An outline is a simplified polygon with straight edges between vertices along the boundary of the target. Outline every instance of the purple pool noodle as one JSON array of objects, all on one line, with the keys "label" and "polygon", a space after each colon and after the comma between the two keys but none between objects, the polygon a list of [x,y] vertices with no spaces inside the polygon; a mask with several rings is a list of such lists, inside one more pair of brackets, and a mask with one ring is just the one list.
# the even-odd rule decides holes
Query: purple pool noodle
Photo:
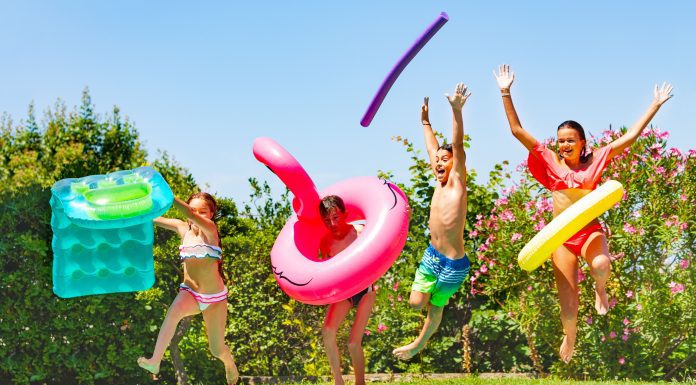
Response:
[{"label": "purple pool noodle", "polygon": [[377,111],[381,105],[387,94],[398,77],[407,65],[424,46],[440,29],[449,19],[447,12],[441,12],[437,18],[414,43],[404,55],[400,59],[392,69],[382,83],[365,113],[360,123],[364,127],[369,126]]}]

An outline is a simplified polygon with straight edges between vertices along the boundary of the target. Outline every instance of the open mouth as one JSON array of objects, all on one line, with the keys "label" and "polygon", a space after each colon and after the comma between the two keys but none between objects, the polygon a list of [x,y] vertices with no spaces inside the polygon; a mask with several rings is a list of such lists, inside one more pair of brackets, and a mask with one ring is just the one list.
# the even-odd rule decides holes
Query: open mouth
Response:
[{"label": "open mouth", "polygon": [[437,177],[443,177],[445,174],[445,169],[443,168],[438,168],[437,167],[436,172]]}]

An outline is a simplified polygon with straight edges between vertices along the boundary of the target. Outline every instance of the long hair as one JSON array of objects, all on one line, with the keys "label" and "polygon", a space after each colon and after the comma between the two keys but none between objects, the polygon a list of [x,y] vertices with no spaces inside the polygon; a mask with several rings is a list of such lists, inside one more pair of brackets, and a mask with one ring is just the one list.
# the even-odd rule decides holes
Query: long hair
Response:
[{"label": "long hair", "polygon": [[586,147],[587,145],[585,132],[582,126],[577,122],[572,120],[568,120],[561,123],[558,127],[557,131],[563,128],[567,128],[575,130],[579,135],[582,140],[585,141],[585,146],[582,148],[580,156],[580,163],[587,163],[592,157],[593,153],[587,151]]}]

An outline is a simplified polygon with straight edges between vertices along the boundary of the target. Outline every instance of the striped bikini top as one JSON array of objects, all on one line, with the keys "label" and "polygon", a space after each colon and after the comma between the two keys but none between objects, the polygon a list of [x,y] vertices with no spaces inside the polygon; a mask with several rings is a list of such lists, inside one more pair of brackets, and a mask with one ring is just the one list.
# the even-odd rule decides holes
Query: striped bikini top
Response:
[{"label": "striped bikini top", "polygon": [[193,245],[183,245],[179,246],[180,256],[180,260],[184,261],[183,260],[191,258],[196,258],[200,259],[208,257],[216,259],[221,260],[222,256],[222,252],[221,248],[213,245],[205,244],[195,244]]}]

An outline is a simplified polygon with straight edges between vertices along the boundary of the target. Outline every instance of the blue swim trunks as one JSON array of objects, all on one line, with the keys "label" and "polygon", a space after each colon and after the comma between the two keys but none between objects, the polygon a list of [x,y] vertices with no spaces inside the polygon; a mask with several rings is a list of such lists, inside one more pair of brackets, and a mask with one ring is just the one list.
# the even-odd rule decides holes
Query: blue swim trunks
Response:
[{"label": "blue swim trunks", "polygon": [[457,292],[467,275],[470,267],[470,263],[466,255],[460,259],[455,260],[448,258],[435,249],[431,244],[425,251],[415,275],[412,290],[424,293],[431,293],[430,303],[436,306],[443,307],[448,303],[450,297]]}]

